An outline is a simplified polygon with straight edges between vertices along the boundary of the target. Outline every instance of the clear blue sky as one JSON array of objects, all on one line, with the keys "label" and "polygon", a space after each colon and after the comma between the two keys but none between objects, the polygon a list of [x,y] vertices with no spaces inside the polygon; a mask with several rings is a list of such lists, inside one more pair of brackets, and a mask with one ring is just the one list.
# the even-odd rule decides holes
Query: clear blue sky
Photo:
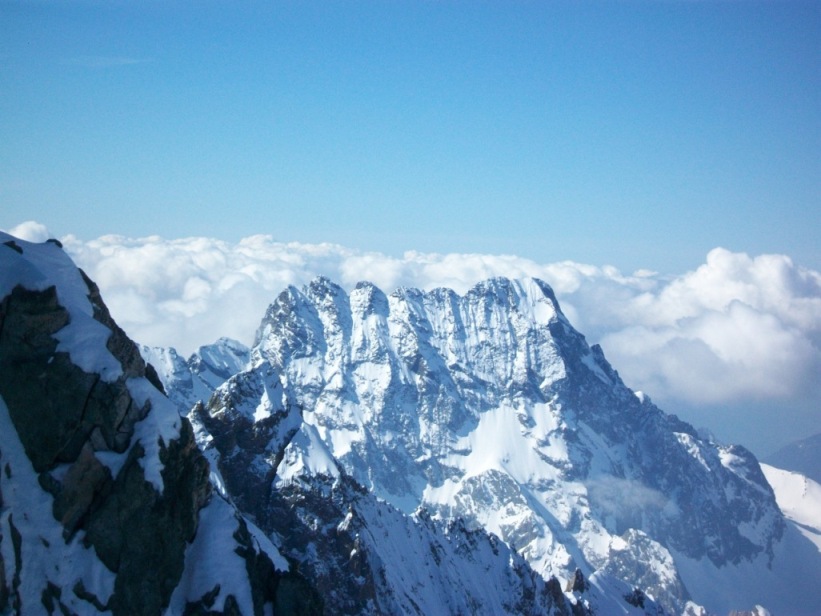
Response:
[{"label": "clear blue sky", "polygon": [[204,235],[233,240],[255,233],[269,233],[282,241],[333,242],[364,250],[514,253],[544,262],[562,259],[672,272],[694,268],[715,245],[750,253],[783,252],[806,266],[821,269],[821,2],[213,2],[0,2],[0,229],[34,218],[58,235],[73,233],[87,239],[103,234],[183,236]]}]

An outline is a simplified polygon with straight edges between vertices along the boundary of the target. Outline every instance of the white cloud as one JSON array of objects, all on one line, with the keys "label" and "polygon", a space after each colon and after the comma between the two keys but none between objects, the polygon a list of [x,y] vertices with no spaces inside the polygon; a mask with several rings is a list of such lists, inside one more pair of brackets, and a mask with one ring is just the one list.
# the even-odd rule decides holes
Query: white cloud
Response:
[{"label": "white cloud", "polygon": [[[267,306],[289,284],[302,285],[323,274],[350,290],[359,280],[369,280],[389,293],[401,285],[428,289],[446,285],[461,293],[488,276],[540,277],[553,286],[566,315],[591,343],[599,342],[628,385],[647,392],[669,410],[684,408],[720,408],[749,403],[758,413],[743,420],[750,422],[778,422],[785,409],[801,407],[807,420],[821,426],[819,405],[821,368],[821,273],[798,266],[784,255],[750,256],[718,248],[708,253],[705,263],[694,271],[668,278],[646,270],[626,275],[613,268],[569,262],[542,264],[512,255],[406,253],[400,257],[363,252],[332,244],[281,243],[261,234],[233,243],[207,238],[164,239],[105,236],[86,242],[70,235],[62,239],[66,249],[100,287],[114,317],[135,340],[148,345],[172,345],[185,355],[223,335],[249,343]],[[31,221],[14,228],[10,233],[37,241],[48,238],[48,229]]]},{"label": "white cloud", "polygon": [[36,242],[43,242],[53,237],[45,225],[34,221],[25,221],[6,232],[25,241]]},{"label": "white cloud", "polygon": [[619,519],[623,519],[641,515],[648,510],[662,510],[672,504],[670,500],[662,493],[649,487],[638,481],[620,478],[609,475],[603,475],[586,481],[589,497],[592,505],[600,509],[607,514],[612,515]]},{"label": "white cloud", "polygon": [[610,331],[602,332],[601,341],[611,360],[638,387],[658,392],[665,398],[677,398],[696,403],[723,404],[764,399],[780,400],[815,389],[821,372],[821,274],[797,267],[786,256],[766,255],[754,258],[717,249],[709,253],[706,263],[696,270],[660,285],[653,292],[636,295],[624,302]]}]

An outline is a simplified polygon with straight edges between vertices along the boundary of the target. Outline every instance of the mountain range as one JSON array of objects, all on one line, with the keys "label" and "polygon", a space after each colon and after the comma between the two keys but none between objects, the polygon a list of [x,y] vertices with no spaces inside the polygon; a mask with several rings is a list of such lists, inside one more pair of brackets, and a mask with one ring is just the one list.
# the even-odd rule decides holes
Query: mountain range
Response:
[{"label": "mountain range", "polygon": [[764,461],[773,466],[800,473],[817,482],[821,483],[821,432],[785,446],[767,457]]},{"label": "mountain range", "polygon": [[461,296],[449,290],[398,289],[389,295],[367,282],[347,292],[327,278],[284,290],[265,312],[251,348],[224,338],[183,360],[173,349],[138,347],[115,325],[96,287],[53,242],[33,245],[4,235],[0,247],[0,404],[2,481],[0,485],[0,612],[157,613],[616,614],[723,614],[734,610],[813,615],[821,604],[821,554],[811,535],[818,521],[799,512],[786,517],[759,462],[744,447],[713,442],[625,385],[597,345],[590,346],[564,315],[550,287],[539,280],[488,279]]}]

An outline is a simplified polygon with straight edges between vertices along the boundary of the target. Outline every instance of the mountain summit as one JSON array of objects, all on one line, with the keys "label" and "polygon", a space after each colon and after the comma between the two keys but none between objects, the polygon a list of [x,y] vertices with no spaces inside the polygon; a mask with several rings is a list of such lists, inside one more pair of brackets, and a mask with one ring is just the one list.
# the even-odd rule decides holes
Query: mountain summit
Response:
[{"label": "mountain summit", "polygon": [[[263,315],[247,368],[218,387],[209,403],[191,414],[206,449],[219,448],[227,484],[259,522],[283,507],[282,494],[290,494],[291,503],[328,493],[329,486],[354,484],[403,515],[424,515],[445,525],[456,524],[497,537],[544,579],[558,578],[562,586],[572,586],[577,571],[605,594],[610,579],[646,593],[671,612],[697,611],[696,603],[716,612],[752,608],[756,603],[810,614],[820,595],[805,567],[818,562],[818,552],[788,528],[754,456],[747,449],[704,441],[690,425],[662,412],[645,396],[628,389],[597,346],[590,346],[563,315],[552,289],[540,280],[491,279],[460,296],[449,290],[399,289],[388,296],[370,283],[361,283],[349,293],[326,278],[318,278],[304,288],[287,287]],[[268,497],[242,487],[252,472],[273,488]],[[225,439],[232,424],[258,439],[246,449],[237,438]],[[310,559],[310,544],[292,545],[283,537],[283,548],[295,557]],[[274,520],[263,529],[278,532]]]}]

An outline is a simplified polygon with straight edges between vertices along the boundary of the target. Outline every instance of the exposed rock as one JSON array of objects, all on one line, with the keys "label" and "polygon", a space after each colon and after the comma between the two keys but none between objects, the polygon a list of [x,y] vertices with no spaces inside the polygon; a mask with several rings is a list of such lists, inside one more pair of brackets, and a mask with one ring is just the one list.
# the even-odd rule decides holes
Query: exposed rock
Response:
[{"label": "exposed rock", "polygon": [[103,492],[104,485],[112,480],[110,471],[95,457],[90,443],[86,443],[76,461],[72,464],[61,483],[55,482],[60,487],[54,502],[54,515],[64,526],[67,536],[71,536],[82,522],[95,498],[99,494]]},{"label": "exposed rock", "polygon": [[37,472],[52,470],[57,464],[74,462],[93,432],[97,431],[106,448],[119,453],[124,452],[130,442],[134,424],[144,418],[149,409],[135,405],[126,386],[126,376],[144,376],[144,366],[132,361],[130,371],[113,382],[103,381],[99,374],[87,373],[74,364],[67,353],[57,351],[58,341],[52,336],[69,323],[69,313],[58,303],[56,289],[52,287],[44,291],[30,291],[18,286],[0,302],[0,392],[8,407],[19,436]]},{"label": "exposed rock", "polygon": [[[126,378],[136,376],[146,376],[146,365],[139,351],[138,347],[113,320],[107,307],[103,301],[98,286],[83,271],[79,270],[83,280],[88,288],[88,298],[91,303],[94,313],[94,319],[102,324],[111,331],[106,347],[121,365]],[[162,384],[158,382],[154,383],[155,387],[162,391]]]},{"label": "exposed rock", "polygon": [[625,600],[630,604],[636,607],[644,608],[646,599],[646,595],[640,589],[636,588],[629,594],[625,596]]},{"label": "exposed rock", "polygon": [[577,568],[572,579],[568,581],[566,589],[567,592],[572,592],[583,593],[588,590],[589,586],[581,570]]},{"label": "exposed rock", "polygon": [[49,614],[53,614],[57,612],[64,614],[70,614],[70,608],[61,602],[62,593],[62,589],[49,581],[40,596],[42,605],[45,607]]},{"label": "exposed rock", "polygon": [[234,536],[239,545],[236,551],[246,561],[246,569],[252,588],[255,613],[262,613],[265,602],[273,601],[275,614],[306,615],[321,614],[324,610],[321,597],[302,575],[295,571],[290,571],[283,574],[275,570],[270,560],[263,554],[253,549],[250,533],[244,520],[240,520],[240,524]]},{"label": "exposed rock", "polygon": [[12,240],[8,240],[10,241],[3,242],[4,245],[13,250],[21,254],[23,253],[23,249],[14,241]]},{"label": "exposed rock", "polygon": [[117,573],[114,595],[109,605],[114,613],[158,614],[167,603],[182,574],[185,546],[192,538],[196,529],[197,513],[209,496],[210,486],[207,480],[207,464],[195,447],[190,425],[183,422],[180,438],[162,449],[164,491],[161,496],[146,479],[138,460],[144,453],[139,445],[133,447],[125,464],[109,490],[99,495],[99,502],[91,511],[86,527],[86,539],[109,569]]},{"label": "exposed rock", "polygon": [[10,512],[8,522],[14,557],[14,571],[10,591],[10,605],[13,612],[19,612],[22,604],[19,590],[21,582],[20,573],[22,566],[22,536],[14,524],[13,520],[13,516]]},{"label": "exposed rock", "polygon": [[[7,586],[5,571],[5,563],[2,555],[0,552],[0,613],[4,613],[8,609],[9,601],[9,590]],[[0,543],[2,543],[3,538],[0,532]]]},{"label": "exposed rock", "polygon": [[270,371],[259,370],[239,373],[233,377],[212,397],[207,406],[198,403],[189,415],[192,421],[203,426],[214,439],[212,444],[204,445],[206,450],[212,447],[218,451],[217,465],[229,492],[242,511],[250,513],[264,529],[267,525],[267,506],[271,498],[275,474],[287,446],[301,423],[299,408],[285,407],[278,375]]},{"label": "exposed rock", "polygon": [[[69,537],[78,529],[86,530],[85,539],[110,570],[117,573],[115,592],[108,606],[115,614],[158,614],[166,604],[182,573],[185,546],[196,530],[197,512],[209,496],[208,464],[197,449],[189,423],[181,421],[180,438],[161,446],[162,477],[166,488],[161,495],[147,480],[138,460],[145,455],[140,445],[131,446],[126,462],[115,479],[94,454],[95,448],[123,454],[131,444],[134,425],[150,411],[150,404],[136,405],[126,385],[126,379],[145,376],[145,365],[135,346],[116,325],[107,347],[123,364],[123,374],[112,384],[75,366],[67,353],[56,352],[57,342],[52,336],[69,322],[68,311],[58,304],[55,287],[39,293],[18,287],[0,303],[0,390],[19,436],[36,471],[42,472],[41,481],[55,495],[54,512]],[[112,325],[111,318],[91,284],[95,315]],[[60,481],[47,474],[59,464],[71,464]],[[47,594],[49,602],[59,598]]]},{"label": "exposed rock", "polygon": [[[7,585],[6,574],[6,568],[2,552],[0,550],[0,613],[5,613],[8,607],[9,601],[9,589]],[[0,512],[2,512],[4,507],[3,502],[2,489],[0,489]],[[0,528],[0,546],[3,542],[3,537],[2,528]],[[0,457],[2,457],[2,453],[0,451]]]}]

